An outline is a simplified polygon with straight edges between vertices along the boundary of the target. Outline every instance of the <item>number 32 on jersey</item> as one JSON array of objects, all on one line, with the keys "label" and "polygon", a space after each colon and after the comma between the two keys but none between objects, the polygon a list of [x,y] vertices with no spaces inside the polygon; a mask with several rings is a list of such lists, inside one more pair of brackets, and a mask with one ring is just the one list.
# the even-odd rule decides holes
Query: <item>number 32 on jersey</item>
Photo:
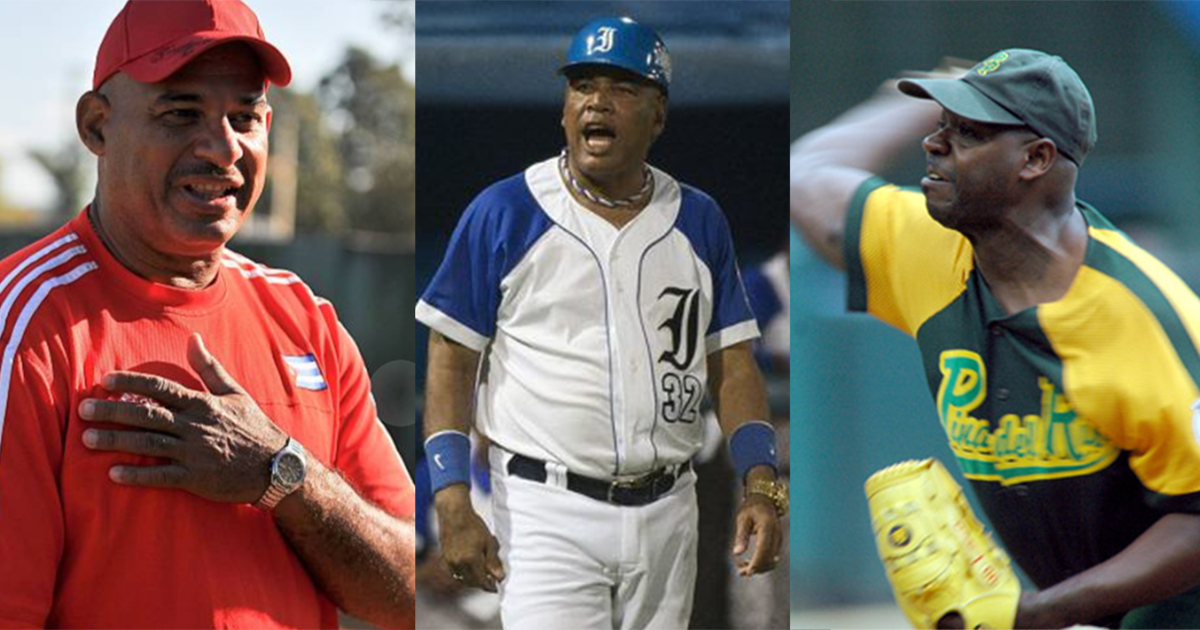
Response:
[{"label": "number 32 on jersey", "polygon": [[659,300],[675,300],[675,307],[669,317],[658,326],[659,331],[665,329],[670,332],[670,346],[659,355],[657,362],[664,369],[659,380],[662,419],[669,423],[694,423],[699,417],[699,406],[705,390],[700,379],[689,371],[695,358],[700,342],[700,293],[698,289],[687,289],[667,286],[659,295]]}]

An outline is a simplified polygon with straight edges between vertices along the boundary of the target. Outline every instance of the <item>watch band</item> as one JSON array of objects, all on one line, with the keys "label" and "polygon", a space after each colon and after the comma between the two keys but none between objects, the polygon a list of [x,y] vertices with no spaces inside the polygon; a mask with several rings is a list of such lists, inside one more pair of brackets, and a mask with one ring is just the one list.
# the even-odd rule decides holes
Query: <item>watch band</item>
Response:
[{"label": "watch band", "polygon": [[[306,473],[306,453],[300,443],[294,439],[290,438],[283,448],[272,457],[270,466],[271,480],[270,484],[262,497],[252,505],[257,508],[266,511],[272,510],[283,499],[299,488],[302,484]],[[299,466],[298,470],[292,470],[290,475],[284,475],[281,469],[285,458],[294,458],[286,465]]]},{"label": "watch band", "polygon": [[778,516],[782,518],[788,513],[790,503],[787,483],[776,480],[768,480],[759,479],[750,481],[745,485],[744,493],[747,497],[753,494],[763,495],[773,503]]}]

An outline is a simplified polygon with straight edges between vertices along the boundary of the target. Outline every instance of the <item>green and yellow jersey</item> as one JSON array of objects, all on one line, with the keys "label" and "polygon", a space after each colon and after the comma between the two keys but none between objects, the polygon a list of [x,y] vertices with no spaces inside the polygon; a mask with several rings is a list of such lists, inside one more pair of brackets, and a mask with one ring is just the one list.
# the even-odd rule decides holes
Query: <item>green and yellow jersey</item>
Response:
[{"label": "green and yellow jersey", "polygon": [[1200,300],[1175,274],[1109,224],[1094,208],[1081,202],[1078,206],[1089,226],[1085,263],[1062,299],[1009,315],[1002,308],[975,267],[971,243],[960,233],[944,228],[929,216],[922,193],[871,179],[858,190],[847,213],[846,246],[850,309],[868,312],[916,338],[929,385],[953,453],[1010,553],[1039,587],[1047,587],[1114,556],[1166,512],[1200,512],[1200,414],[1196,407],[1200,394]]}]

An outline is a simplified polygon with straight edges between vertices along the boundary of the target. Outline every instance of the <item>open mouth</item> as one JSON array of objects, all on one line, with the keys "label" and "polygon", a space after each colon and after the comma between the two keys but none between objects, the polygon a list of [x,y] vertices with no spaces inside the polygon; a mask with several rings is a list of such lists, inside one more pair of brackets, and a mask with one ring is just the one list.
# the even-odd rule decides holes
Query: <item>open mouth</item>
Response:
[{"label": "open mouth", "polygon": [[233,186],[226,183],[191,183],[182,185],[182,190],[195,201],[200,204],[216,204],[224,206],[236,202],[236,196],[242,186]]},{"label": "open mouth", "polygon": [[616,139],[616,134],[614,130],[607,126],[601,123],[590,123],[583,126],[582,133],[585,145],[592,150],[601,150],[609,148]]},{"label": "open mouth", "polygon": [[932,167],[928,167],[926,173],[926,174],[921,183],[928,186],[944,184],[950,183],[948,179],[942,174],[936,171]]},{"label": "open mouth", "polygon": [[214,200],[219,198],[236,194],[239,187],[207,184],[184,185],[185,190],[194,195],[205,199]]}]

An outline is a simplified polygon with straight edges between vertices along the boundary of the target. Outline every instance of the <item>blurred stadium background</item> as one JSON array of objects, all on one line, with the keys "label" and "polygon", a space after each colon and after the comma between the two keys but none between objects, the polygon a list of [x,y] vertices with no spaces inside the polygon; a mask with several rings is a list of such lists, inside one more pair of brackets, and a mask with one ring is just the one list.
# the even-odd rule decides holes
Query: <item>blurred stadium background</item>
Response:
[{"label": "blurred stadium background", "polygon": [[[1200,81],[1200,4],[1168,2],[798,2],[792,4],[790,137],[794,140],[868,97],[884,80],[906,69],[930,69],[946,54],[976,60],[1005,47],[1028,47],[1060,55],[1076,69],[1091,91],[1096,105],[1099,139],[1079,177],[1078,193],[1179,273],[1193,289],[1200,289],[1200,223],[1194,220],[1200,203]],[[793,287],[792,454],[794,511],[791,524],[793,628],[900,628],[909,626],[894,604],[874,546],[862,484],[871,473],[898,460],[936,456],[954,468],[911,339],[865,315],[844,315],[844,276],[823,265],[793,233],[791,271]],[[914,184],[924,171],[923,150],[915,143],[909,157],[884,176],[900,184]]]},{"label": "blurred stadium background", "polygon": [[[470,200],[488,185],[560,152],[564,141],[560,127],[563,81],[557,74],[571,36],[590,19],[606,15],[627,15],[660,31],[671,53],[674,72],[666,132],[651,152],[650,161],[679,179],[707,191],[722,205],[728,217],[744,272],[786,250],[784,166],[788,95],[788,2],[417,2],[417,55],[422,77],[418,103],[418,206],[417,283],[418,293],[436,270],[453,227]],[[720,454],[709,461],[701,490],[701,564],[693,628],[781,628],[787,625],[788,571],[750,581],[730,580],[727,536],[734,493],[729,465]],[[433,555],[422,557],[418,628],[497,627],[495,596],[457,592]],[[787,427],[786,357],[771,377],[773,412],[780,426]],[[423,382],[427,328],[417,327],[418,381]],[[417,525],[431,555],[436,535],[426,522]]]},{"label": "blurred stadium background", "polygon": [[[291,87],[272,89],[269,97],[274,109],[270,172],[264,198],[231,247],[261,262],[295,271],[319,294],[331,300],[359,346],[373,378],[381,412],[412,473],[415,460],[412,410],[413,375],[400,362],[413,360],[415,205],[415,56],[413,50],[414,4],[397,0],[246,0],[258,15],[269,39],[287,56],[295,74]],[[8,27],[0,42],[0,65],[5,97],[0,100],[0,256],[6,256],[61,225],[89,203],[95,184],[95,161],[78,140],[74,124],[75,101],[89,87],[99,41],[125,0],[5,0],[0,3],[0,23]]]}]

